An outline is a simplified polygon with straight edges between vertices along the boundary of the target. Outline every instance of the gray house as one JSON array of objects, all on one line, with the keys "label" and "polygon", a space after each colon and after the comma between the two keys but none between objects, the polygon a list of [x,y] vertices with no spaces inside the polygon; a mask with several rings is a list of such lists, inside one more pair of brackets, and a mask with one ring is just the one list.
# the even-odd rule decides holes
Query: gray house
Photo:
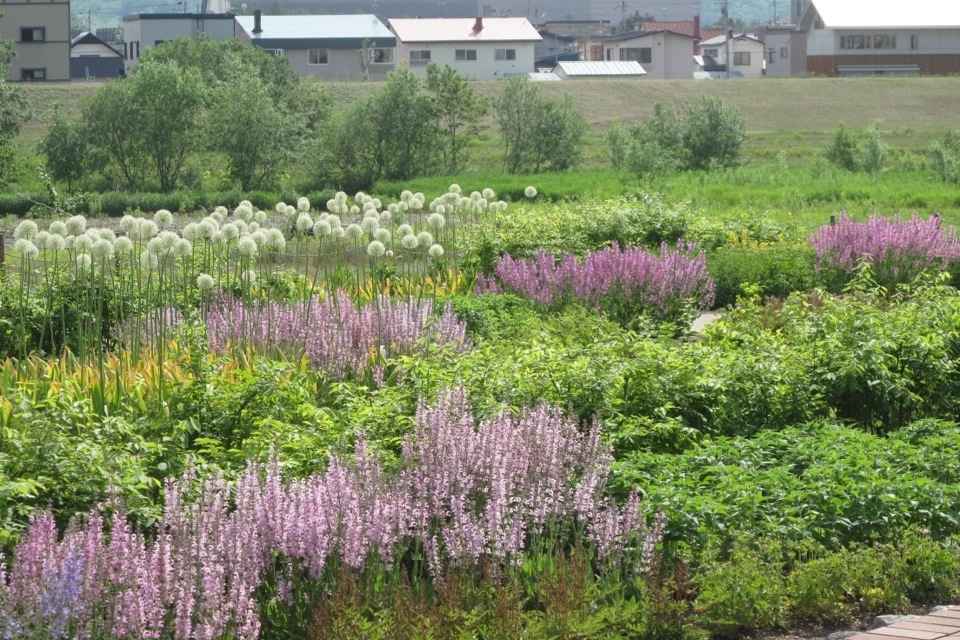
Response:
[{"label": "gray house", "polygon": [[181,37],[194,39],[201,33],[205,33],[215,40],[231,39],[235,36],[234,15],[230,13],[211,14],[207,13],[165,13],[161,14],[137,14],[124,17],[124,68],[127,75],[145,50],[168,40],[174,40]]},{"label": "gray house", "polygon": [[7,79],[11,81],[70,81],[70,0],[51,0],[40,3],[27,0],[5,0],[0,7],[3,16],[0,20],[0,38],[14,42],[16,56],[11,59]]},{"label": "gray house", "polygon": [[395,68],[397,37],[373,14],[302,16],[261,16],[258,10],[253,16],[236,16],[236,37],[242,41],[262,48],[274,54],[287,57],[295,71],[302,75],[324,80],[383,80],[388,72]]}]

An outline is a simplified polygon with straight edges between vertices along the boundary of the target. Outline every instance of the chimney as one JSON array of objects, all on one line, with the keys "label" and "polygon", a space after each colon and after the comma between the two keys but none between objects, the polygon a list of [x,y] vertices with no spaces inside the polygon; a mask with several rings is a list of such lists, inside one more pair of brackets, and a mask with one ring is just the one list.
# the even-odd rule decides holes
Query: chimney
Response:
[{"label": "chimney", "polygon": [[262,31],[261,21],[262,11],[258,9],[254,11],[254,23],[253,34],[260,34]]},{"label": "chimney", "polygon": [[700,15],[695,15],[693,22],[693,35],[695,39],[700,40],[701,36]]},{"label": "chimney", "polygon": [[474,26],[472,30],[474,34],[478,34],[483,28],[482,17],[477,15]]}]

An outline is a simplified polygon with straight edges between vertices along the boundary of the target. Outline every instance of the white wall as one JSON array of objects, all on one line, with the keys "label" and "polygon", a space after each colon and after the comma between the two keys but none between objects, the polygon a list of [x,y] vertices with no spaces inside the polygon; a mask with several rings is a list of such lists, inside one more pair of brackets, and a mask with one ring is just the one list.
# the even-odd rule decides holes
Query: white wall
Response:
[{"label": "white wall", "polygon": [[[834,29],[827,27],[823,29],[812,29],[808,30],[807,55],[855,55],[862,54],[877,55],[894,54],[903,55],[960,54],[960,29]],[[840,49],[840,38],[845,35],[896,35],[896,49]],[[917,35],[917,49],[911,49],[911,35]]]},{"label": "white wall", "polygon": [[[484,80],[499,79],[512,74],[526,74],[534,70],[534,42],[475,42],[453,43],[398,43],[397,52],[397,63],[403,60],[410,61],[410,50],[418,51],[429,50],[431,54],[431,61],[437,62],[440,66],[449,65],[466,79]],[[516,49],[516,60],[495,60],[495,49]],[[457,49],[476,50],[476,60],[472,61],[456,60]],[[416,65],[410,64],[410,68],[420,77],[426,77],[426,65]]]}]

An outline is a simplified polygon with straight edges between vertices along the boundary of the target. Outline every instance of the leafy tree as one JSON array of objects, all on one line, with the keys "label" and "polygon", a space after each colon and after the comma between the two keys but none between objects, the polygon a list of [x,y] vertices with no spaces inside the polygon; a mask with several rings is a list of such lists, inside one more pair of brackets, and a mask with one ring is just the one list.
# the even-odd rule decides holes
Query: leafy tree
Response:
[{"label": "leafy tree", "polygon": [[210,146],[226,153],[229,175],[239,182],[242,191],[259,188],[277,178],[302,148],[303,128],[301,119],[280,109],[271,99],[268,87],[256,76],[248,76],[227,84],[222,84],[213,91],[214,103],[218,106],[209,113]]},{"label": "leafy tree", "polygon": [[92,165],[93,154],[89,143],[87,134],[79,122],[72,123],[63,114],[61,106],[58,102],[54,107],[53,119],[46,133],[39,143],[39,152],[43,156],[46,168],[52,178],[67,183],[67,190],[72,192],[74,184],[86,176]]},{"label": "leafy tree", "polygon": [[15,143],[15,139],[19,134],[22,123],[32,117],[28,98],[23,88],[4,81],[8,73],[10,60],[15,54],[13,44],[9,41],[0,41],[0,185],[9,182],[15,163],[17,149]]},{"label": "leafy tree", "polygon": [[130,79],[105,83],[82,107],[82,126],[87,132],[92,146],[105,154],[109,160],[109,168],[117,172],[117,177],[128,191],[140,188],[146,166],[146,160],[143,137],[138,133],[140,112],[134,101],[135,86]]},{"label": "leafy tree", "polygon": [[934,161],[933,166],[938,176],[947,182],[957,184],[960,180],[960,133],[953,131],[948,131],[944,138],[931,144],[931,152]]},{"label": "leafy tree", "polygon": [[684,108],[686,119],[682,137],[688,166],[694,169],[704,169],[713,166],[730,166],[737,162],[746,139],[745,119],[739,109],[726,103],[721,97],[703,95],[695,102],[686,104]]},{"label": "leafy tree", "polygon": [[573,105],[572,98],[568,95],[561,101],[544,96],[539,85],[515,76],[508,79],[501,93],[494,100],[494,115],[502,136],[505,148],[504,165],[507,173],[515,173],[524,168],[536,171],[547,169],[563,170],[574,166],[582,160],[587,124],[584,114]]},{"label": "leafy tree", "polygon": [[489,110],[489,102],[486,97],[476,93],[468,84],[464,78],[448,65],[441,68],[436,62],[430,62],[427,67],[426,87],[430,94],[433,110],[436,117],[442,143],[443,158],[446,171],[452,174],[463,170],[465,161],[463,151],[470,140],[480,135],[480,122]]},{"label": "leafy tree", "polygon": [[857,141],[855,135],[840,123],[831,140],[826,146],[824,150],[824,155],[828,161],[835,165],[850,171],[855,171],[857,164],[856,153],[857,155]]},{"label": "leafy tree", "polygon": [[371,116],[373,106],[372,99],[364,99],[351,102],[331,119],[321,142],[321,171],[325,179],[340,189],[351,191],[371,188],[380,173],[380,158],[378,144],[379,130]]}]

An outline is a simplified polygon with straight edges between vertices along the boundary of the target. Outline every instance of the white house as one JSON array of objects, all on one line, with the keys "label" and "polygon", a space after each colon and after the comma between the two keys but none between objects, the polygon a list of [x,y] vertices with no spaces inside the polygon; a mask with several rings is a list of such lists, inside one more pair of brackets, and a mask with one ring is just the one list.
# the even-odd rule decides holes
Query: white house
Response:
[{"label": "white house", "polygon": [[[713,59],[720,65],[726,65],[731,72],[738,72],[744,77],[761,77],[764,73],[764,67],[765,45],[754,34],[733,34],[728,47],[727,35],[720,35],[700,42],[700,54]],[[729,49],[730,60],[727,59]],[[732,61],[732,65],[727,64]]]},{"label": "white house", "polygon": [[953,0],[914,0],[905,6],[871,0],[812,0],[801,20],[799,27],[807,31],[807,68],[809,72],[826,76],[903,73],[917,73],[943,75],[960,73],[960,2]]},{"label": "white house", "polygon": [[165,41],[180,38],[195,38],[201,33],[205,33],[216,41],[234,38],[234,15],[229,13],[214,14],[206,13],[157,13],[155,14],[137,14],[124,17],[124,65],[125,73],[129,74],[144,51]]},{"label": "white house", "polygon": [[397,38],[398,59],[408,61],[411,69],[420,76],[425,76],[427,64],[431,61],[450,66],[465,78],[479,80],[501,79],[509,75],[526,74],[535,70],[535,43],[543,39],[526,18],[478,18],[390,19],[387,24]]},{"label": "white house", "polygon": [[236,16],[237,37],[242,41],[288,58],[294,70],[302,75],[324,80],[383,80],[395,66],[397,38],[374,14],[296,16],[262,16],[257,10],[253,16]]}]

